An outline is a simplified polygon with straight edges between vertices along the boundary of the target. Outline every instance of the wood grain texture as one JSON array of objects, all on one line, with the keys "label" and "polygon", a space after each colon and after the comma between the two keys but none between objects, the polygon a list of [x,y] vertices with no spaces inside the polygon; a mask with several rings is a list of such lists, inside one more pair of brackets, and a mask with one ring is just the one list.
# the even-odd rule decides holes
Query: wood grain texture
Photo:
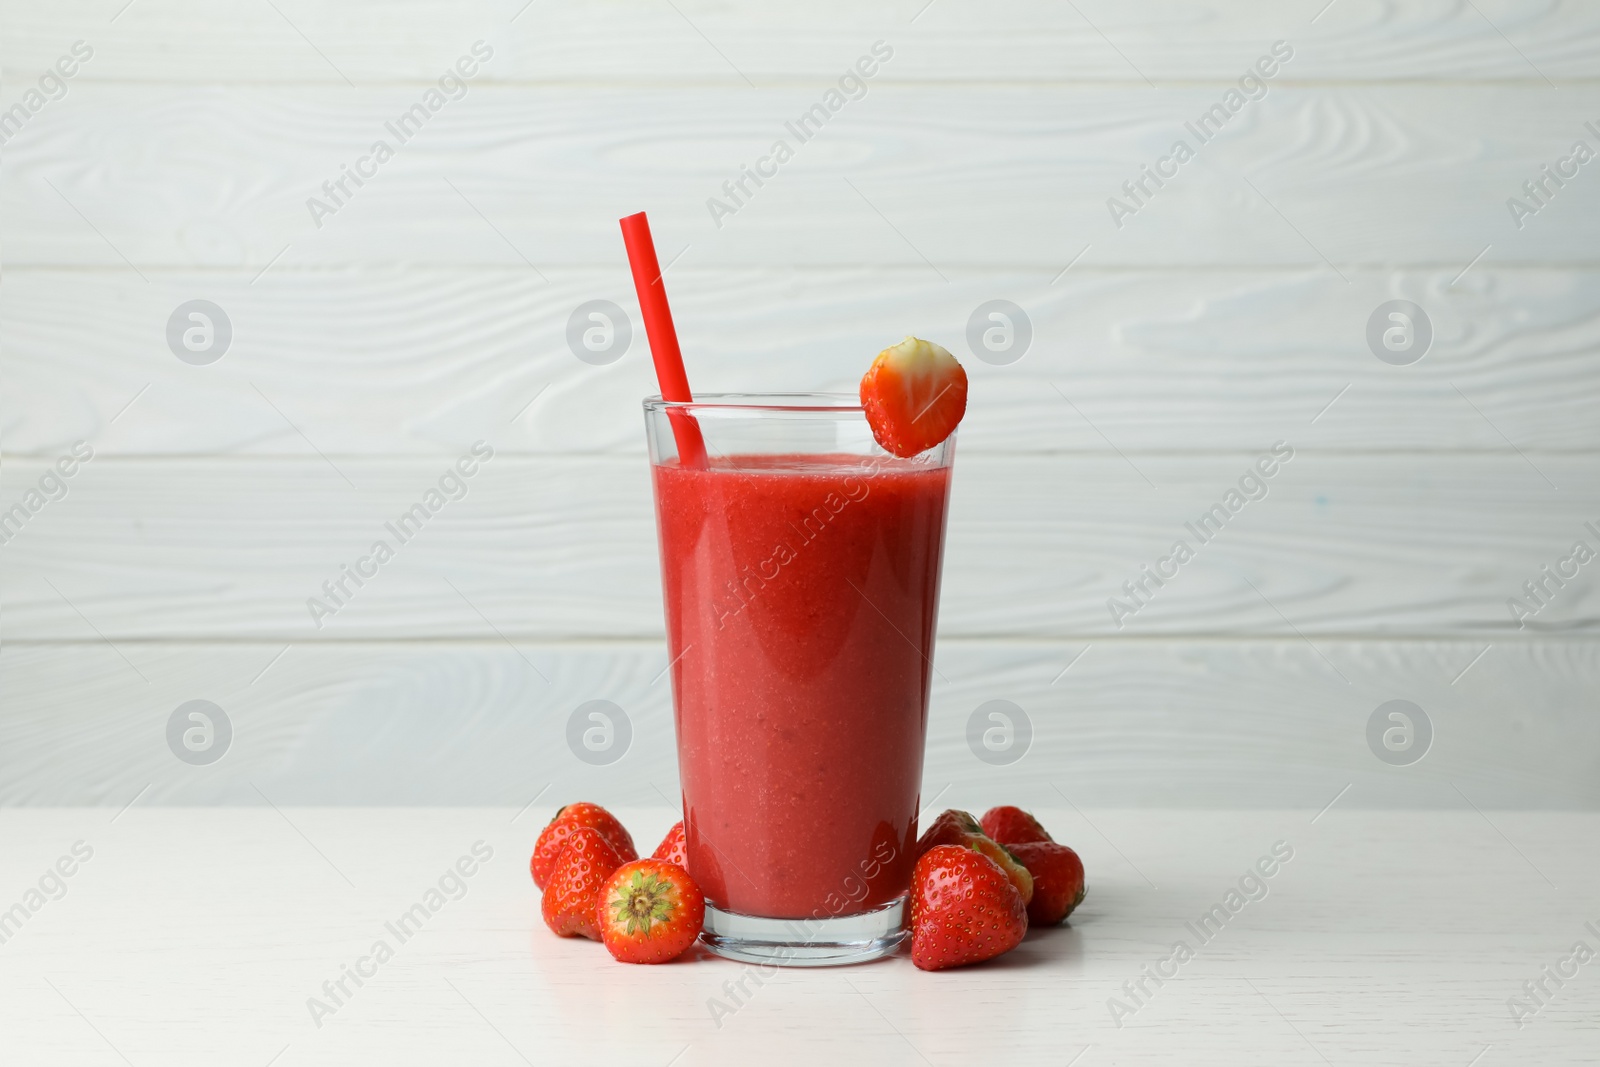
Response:
[{"label": "wood grain texture", "polygon": [[[669,282],[692,379],[700,391],[853,389],[869,355],[908,329],[942,341],[963,358],[974,386],[960,442],[963,453],[1252,450],[1286,437],[1298,446],[1329,451],[1428,451],[1595,450],[1600,444],[1600,272],[1504,269],[1479,265],[1454,288],[1449,270],[1352,271],[1350,285],[1329,284],[1325,271],[1096,271],[1080,266],[1055,282],[1044,272],[988,271],[942,283],[923,268],[673,269]],[[10,269],[0,299],[7,342],[0,356],[8,403],[0,407],[0,436],[8,455],[54,457],[81,437],[105,455],[312,455],[307,440],[329,455],[453,456],[481,437],[504,453],[641,453],[639,399],[656,389],[626,270],[618,265],[551,272],[546,284],[519,270],[392,269],[270,272],[257,281],[236,272],[195,270],[154,274],[148,286],[130,272]],[[1372,357],[1365,338],[1367,319],[1381,302],[1398,297],[1418,301],[1433,320],[1433,348],[1419,364],[1395,368]],[[232,321],[233,341],[220,362],[199,368],[178,361],[166,345],[166,325],[176,306],[197,297],[217,302]],[[597,298],[625,308],[635,335],[626,354],[609,367],[581,363],[567,346],[566,327],[577,306]],[[965,332],[977,307],[999,297],[1023,307],[1033,341],[1019,362],[997,367],[973,357]]]},{"label": "wood grain texture", "polygon": [[[1316,639],[1314,647],[1291,636],[1275,640],[1110,640],[1059,642],[943,640],[938,644],[923,792],[928,804],[983,809],[994,803],[1107,805],[1268,807],[1288,802],[1316,811],[1349,786],[1339,804],[1357,807],[1463,807],[1460,792],[1485,807],[1590,808],[1600,801],[1600,725],[1593,696],[1600,691],[1600,641],[1500,641],[1474,663],[1487,642]],[[0,805],[151,804],[258,804],[260,793],[285,805],[522,805],[539,795],[550,805],[577,799],[650,804],[678,796],[665,645],[656,642],[554,643],[493,640],[449,643],[238,643],[8,644],[0,663],[7,699],[0,725]],[[1376,707],[1392,699],[1412,700],[1432,721],[1434,744],[1420,763],[1386,766],[1369,750],[1365,730]],[[232,723],[232,747],[209,767],[180,763],[167,746],[166,726],[178,705],[200,698],[219,705]],[[632,741],[618,761],[598,768],[579,761],[567,744],[568,722],[582,703],[598,698],[618,704],[631,723]],[[991,699],[1014,702],[1031,722],[1032,740],[1017,762],[1000,767],[979,761],[967,739],[970,717]]]},{"label": "wood grain texture", "polygon": [[[314,1064],[561,1063],[814,1064],[820,1061],[953,1065],[983,1062],[1003,1031],[1007,1062],[1105,1064],[1363,1063],[1379,1067],[1460,1067],[1492,1045],[1482,1061],[1564,1065],[1592,1062],[1592,1019],[1600,1003],[1588,964],[1519,1030],[1505,1002],[1585,939],[1600,869],[1592,850],[1572,848],[1599,830],[1595,814],[1360,811],[1337,806],[1311,824],[1312,810],[1156,812],[1058,806],[1037,813],[1084,856],[1090,890],[1068,927],[1033,931],[1013,953],[980,967],[926,975],[902,957],[854,969],[780,970],[757,986],[738,965],[703,956],[659,968],[620,968],[594,943],[551,936],[541,925],[525,861],[546,811],[514,817],[515,808],[364,810],[311,808],[163,811],[138,804],[112,823],[113,808],[6,813],[5,883],[17,893],[78,839],[96,853],[6,947],[0,990],[9,1005],[7,1048],[21,1062],[212,1064],[220,1062]],[[479,840],[494,853],[413,938],[397,946],[385,928]],[[1293,851],[1266,887],[1203,946],[1187,929],[1278,841]],[[305,1003],[381,938],[395,953],[318,1028]],[[1196,955],[1118,1028],[1107,1004],[1182,938]],[[652,843],[673,814],[662,806],[619,809],[638,839]],[[743,978],[737,1009],[718,1023],[708,1008]]]},{"label": "wood grain texture", "polygon": [[100,50],[84,78],[142,82],[315,82],[341,88],[378,82],[433,80],[473,39],[487,38],[498,50],[486,78],[535,83],[719,84],[734,88],[790,81],[829,82],[875,39],[887,39],[899,50],[888,78],[921,82],[1059,82],[1230,81],[1274,38],[1288,38],[1300,52],[1294,77],[1318,81],[1575,81],[1595,78],[1590,56],[1600,40],[1600,20],[1587,4],[1481,0],[1475,6],[1432,0],[1395,5],[1373,0],[1285,4],[1262,0],[1050,3],[1046,0],[987,4],[966,0],[898,0],[864,5],[831,0],[799,8],[686,0],[668,5],[641,0],[616,0],[570,5],[484,0],[443,6],[420,0],[350,2],[332,6],[289,0],[270,7],[241,0],[170,0],[120,12],[126,0],[69,0],[44,7],[11,0],[0,7],[9,32],[0,59],[20,78],[36,77],[75,38],[89,38]]},{"label": "wood grain texture", "polygon": [[[698,390],[853,388],[864,357],[907,330],[932,335],[964,356],[968,316],[994,297],[1025,307],[1035,338],[1018,364],[967,363],[974,383],[951,529],[930,778],[974,806],[1001,778],[1042,805],[1063,773],[1095,803],[1314,805],[1352,782],[1345,804],[1455,805],[1462,793],[1486,805],[1595,807],[1595,579],[1588,568],[1521,632],[1504,603],[1597,522],[1600,181],[1589,164],[1519,229],[1505,202],[1600,121],[1600,9],[1570,2],[1324,0],[819,3],[803,7],[654,0],[310,3],[306,0],[0,0],[0,113],[80,38],[95,56],[5,144],[0,182],[7,278],[0,292],[0,512],[80,438],[98,457],[0,549],[0,803],[122,803],[141,788],[170,803],[286,802],[512,804],[563,780],[655,804],[656,791],[621,773],[650,750],[649,780],[671,781],[655,546],[636,404],[652,387],[642,338],[612,367],[580,364],[565,344],[568,316],[586,299],[634,307],[613,219],[650,210]],[[496,460],[320,632],[305,604],[477,439],[497,448]],[[1120,630],[1106,604],[1278,439],[1298,450],[1293,464]],[[1280,37],[1296,50],[1270,87],[1119,229],[1107,202]],[[306,202],[357,158],[478,38],[496,50],[477,77],[319,228]],[[601,695],[640,710],[639,756],[574,780],[558,729],[577,702]],[[241,708],[239,750],[211,769],[177,764],[159,731],[178,701],[204,695]],[[966,753],[961,725],[979,701],[1001,697],[1043,709],[1037,752],[999,771]],[[1373,706],[1399,695],[1437,709],[1438,750],[1411,769],[1379,766],[1360,733]],[[1197,1061],[1239,1062],[1237,1032],[1204,1020],[1249,1017],[1230,984],[1193,980],[1203,995],[1174,1014]],[[1393,297],[1421,302],[1436,334],[1422,363],[1391,368],[1366,350],[1367,316]],[[179,363],[163,336],[174,307],[200,297],[226,307],[233,347],[212,367]],[[803,145],[785,129],[878,39],[895,50],[868,88]],[[797,155],[719,227],[706,202],[783,136]],[[1283,977],[1286,998],[1329,1004],[1372,1034],[1356,985],[1322,1001],[1289,978],[1327,955],[1320,941]],[[1434,1052],[1389,1023],[1397,1061],[1425,1063]],[[1527,1061],[1558,1062],[1563,1049],[1517,1034]],[[875,1060],[912,1054],[862,1035]]]},{"label": "wood grain texture", "polygon": [[[651,637],[663,632],[648,468],[642,458],[499,459],[483,465],[466,490],[403,543],[386,525],[418,502],[448,469],[448,459],[424,460],[94,461],[78,473],[66,498],[46,505],[0,552],[4,634],[9,640],[260,639],[284,642],[384,638],[493,638],[496,629],[522,638]],[[1518,456],[1338,456],[1307,450],[1277,470],[1265,498],[1248,504],[1204,544],[1188,526],[1235,487],[1258,457],[1249,453],[1192,456],[972,456],[957,462],[940,622],[946,636],[1257,635],[1515,636],[1519,630],[1505,603],[1582,538],[1590,542],[1600,463],[1588,456],[1540,456],[1539,465],[1564,491],[1554,490]],[[1528,626],[1540,632],[1580,633],[1599,625],[1593,564],[1558,590]],[[396,553],[332,618],[314,619],[307,602],[381,539]],[[1130,618],[1113,619],[1108,600],[1159,562],[1181,538],[1195,555]],[[14,499],[38,477],[39,464],[17,460],[2,483]]]},{"label": "wood grain texture", "polygon": [[[1344,266],[1424,264],[1454,276],[1491,244],[1482,264],[1594,264],[1600,180],[1585,170],[1519,230],[1505,202],[1561,155],[1600,117],[1600,88],[1278,87],[1240,113],[1131,218],[1113,219],[1107,201],[1170,150],[1184,123],[1218,101],[1218,89],[875,87],[804,145],[790,135],[794,156],[731,218],[714,218],[706,203],[786,134],[784,123],[817,101],[816,90],[474,87],[402,145],[384,126],[418,100],[418,89],[82,86],[41,112],[9,144],[1,194],[11,265],[94,266],[132,273],[207,265],[244,271],[353,264],[528,266],[530,287],[540,271],[581,263],[617,269],[621,256],[615,218],[648,207],[664,257],[683,256],[679,265],[873,264],[924,267],[930,286],[970,268],[1025,265],[1053,278],[1090,244],[1081,266],[1272,265],[1319,268],[1334,287]],[[383,138],[397,153],[331,217],[315,217],[307,202]]]}]

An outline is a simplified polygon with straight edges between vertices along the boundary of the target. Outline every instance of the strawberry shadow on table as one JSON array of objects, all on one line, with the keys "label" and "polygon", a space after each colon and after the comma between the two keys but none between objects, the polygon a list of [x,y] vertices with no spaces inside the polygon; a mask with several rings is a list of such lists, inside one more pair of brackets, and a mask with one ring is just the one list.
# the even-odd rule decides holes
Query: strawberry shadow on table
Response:
[{"label": "strawberry shadow on table", "polygon": [[[955,971],[1028,969],[1064,964],[1078,965],[1084,955],[1084,945],[1080,925],[1090,917],[1085,915],[1082,920],[1070,920],[1053,927],[1031,927],[1020,944],[1011,950],[993,959],[951,969]],[[904,959],[905,964],[910,965],[911,944],[908,938],[889,959]]]},{"label": "strawberry shadow on table", "polygon": [[1069,920],[1062,924],[1050,927],[1031,927],[1020,944],[1009,952],[989,961],[973,966],[990,969],[1020,969],[1080,962],[1084,954],[1083,938],[1077,921]]}]

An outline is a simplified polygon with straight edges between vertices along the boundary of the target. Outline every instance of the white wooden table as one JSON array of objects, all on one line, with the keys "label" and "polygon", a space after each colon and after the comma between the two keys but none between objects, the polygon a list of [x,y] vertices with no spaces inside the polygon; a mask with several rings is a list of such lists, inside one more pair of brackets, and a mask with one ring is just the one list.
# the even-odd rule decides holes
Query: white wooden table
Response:
[{"label": "white wooden table", "polygon": [[[1581,967],[1518,1027],[1507,1004],[1582,941],[1600,951],[1600,860],[1593,851],[1600,815],[1485,811],[1387,812],[1346,808],[1229,812],[1145,810],[1040,811],[1042,818],[1085,856],[1091,892],[1069,927],[1033,932],[1018,950],[988,966],[924,975],[902,957],[851,969],[782,972],[758,986],[741,966],[707,956],[652,969],[614,964],[597,944],[555,938],[542,927],[526,861],[548,805],[528,809],[132,808],[0,810],[0,908],[9,908],[80,840],[93,856],[75,866],[59,899],[46,899],[0,947],[0,1062],[128,1065],[487,1064],[936,1063],[1137,1064],[1570,1064],[1600,1059],[1600,959]],[[1190,929],[1278,841],[1294,855],[1205,945]],[[494,854],[402,943],[389,927],[480,840]],[[1123,990],[1182,939],[1196,954],[1138,1004]],[[393,958],[360,964],[369,975],[336,1004],[324,990],[383,939]],[[647,849],[672,819],[663,808],[619,811]],[[315,1024],[307,1000],[315,996],[334,1010]],[[1112,997],[1134,1010],[1114,1021]]]}]

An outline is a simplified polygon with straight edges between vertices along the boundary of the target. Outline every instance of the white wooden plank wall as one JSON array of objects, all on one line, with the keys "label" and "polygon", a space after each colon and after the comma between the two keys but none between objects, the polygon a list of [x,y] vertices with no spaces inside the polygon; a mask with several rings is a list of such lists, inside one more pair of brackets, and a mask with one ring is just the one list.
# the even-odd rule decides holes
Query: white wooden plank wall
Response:
[{"label": "white wooden plank wall", "polygon": [[[615,219],[650,211],[697,389],[850,389],[870,355],[907,331],[935,337],[965,357],[968,317],[992,298],[1021,305],[1034,334],[1024,357],[1004,366],[965,358],[975,384],[958,465],[926,785],[950,802],[1319,807],[1348,785],[1345,805],[1593,807],[1600,803],[1600,562],[1582,569],[1523,627],[1505,603],[1600,525],[1600,161],[1584,164],[1519,227],[1506,202],[1600,130],[1600,7],[1494,0],[995,3],[428,2],[0,1],[0,511],[20,501],[79,440],[94,452],[0,549],[0,804],[127,803],[517,804],[537,794],[654,804],[676,788],[655,550],[637,399],[654,388],[642,334],[614,365],[581,363],[564,340],[570,314],[588,299],[614,300],[638,322]],[[304,604],[477,439],[496,450],[468,490],[320,630]],[[1116,626],[1106,605],[1279,440],[1295,457],[1143,610]],[[1253,100],[1119,228],[1106,202],[1159,157],[1278,40],[1294,50]],[[319,227],[306,202],[356,160],[478,40],[494,54]],[[1010,767],[981,763],[966,747],[967,716],[992,698],[1017,702],[1033,720],[1032,748]],[[596,769],[567,750],[567,716],[592,698],[623,706],[635,731],[626,757]],[[1421,763],[1390,767],[1368,750],[1367,717],[1395,697],[1425,708],[1435,740]],[[187,699],[216,701],[235,729],[223,760],[190,767],[168,751],[167,718]],[[1368,350],[1367,318],[1391,298],[1422,304],[1435,337],[1421,362],[1395,367]],[[219,362],[192,366],[168,349],[167,318],[194,298],[223,307],[233,338]],[[880,40],[894,55],[803,145],[786,128]],[[705,203],[784,137],[795,156],[719,226]],[[49,74],[80,40],[93,52],[67,80]]]}]

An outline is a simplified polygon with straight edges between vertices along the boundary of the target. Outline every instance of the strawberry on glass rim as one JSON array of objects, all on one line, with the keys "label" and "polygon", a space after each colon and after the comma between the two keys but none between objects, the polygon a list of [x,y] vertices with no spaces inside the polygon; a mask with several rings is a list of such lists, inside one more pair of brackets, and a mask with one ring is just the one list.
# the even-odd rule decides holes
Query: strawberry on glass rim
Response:
[{"label": "strawberry on glass rim", "polygon": [[860,382],[859,397],[874,437],[885,450],[900,458],[910,458],[943,442],[954,431],[966,411],[967,375],[951,353],[938,344],[908,336],[905,341],[882,350]]}]

